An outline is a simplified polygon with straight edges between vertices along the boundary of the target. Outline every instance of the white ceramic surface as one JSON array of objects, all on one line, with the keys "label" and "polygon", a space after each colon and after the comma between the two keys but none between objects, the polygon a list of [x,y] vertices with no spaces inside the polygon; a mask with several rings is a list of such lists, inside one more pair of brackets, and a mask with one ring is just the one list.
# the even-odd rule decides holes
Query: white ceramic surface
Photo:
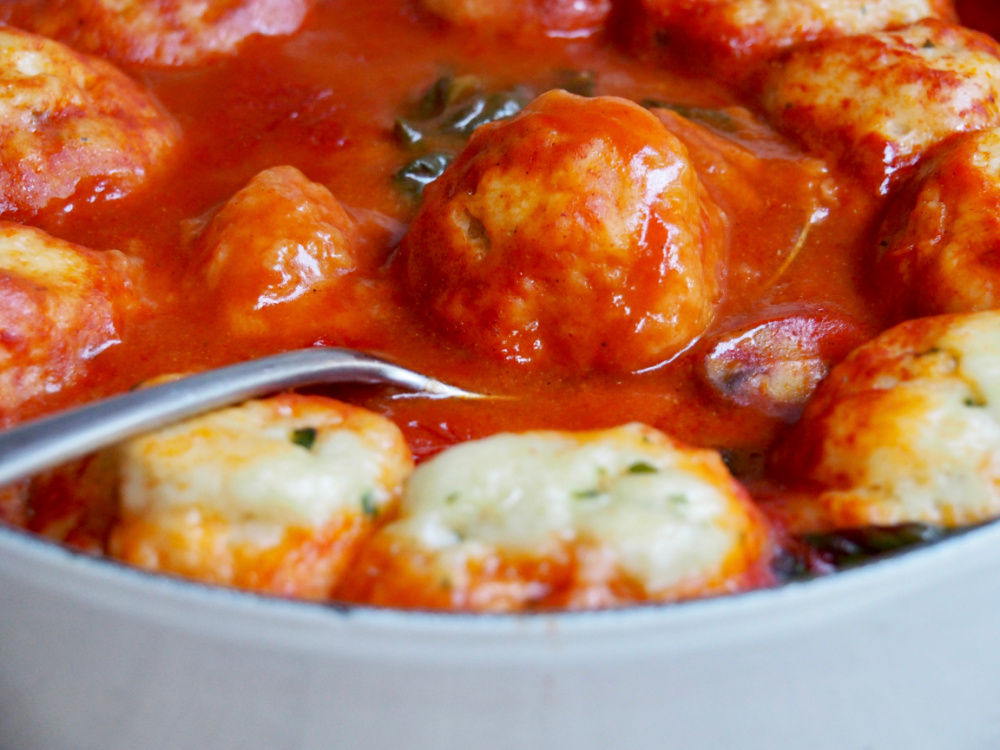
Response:
[{"label": "white ceramic surface", "polygon": [[746,750],[998,750],[1000,734],[1000,524],[910,554],[818,581],[718,600],[610,612],[519,617],[402,613],[361,608],[346,610],[275,600],[152,576],[75,554],[17,531],[0,528],[0,746],[3,750],[320,749],[500,750],[719,748]]}]

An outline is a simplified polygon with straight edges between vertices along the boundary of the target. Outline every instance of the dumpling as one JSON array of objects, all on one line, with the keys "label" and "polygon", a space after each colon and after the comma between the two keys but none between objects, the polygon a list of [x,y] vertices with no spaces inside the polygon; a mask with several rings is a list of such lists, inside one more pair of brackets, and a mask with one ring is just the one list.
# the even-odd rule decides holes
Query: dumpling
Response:
[{"label": "dumpling", "polygon": [[951,527],[978,523],[1000,516],[1000,310],[966,315],[950,315],[906,321],[857,349],[832,371],[806,408],[804,415],[773,456],[775,470],[813,489],[791,512],[793,526],[832,528],[893,525],[915,522]]},{"label": "dumpling", "polygon": [[653,36],[656,45],[678,57],[684,57],[697,66],[705,66],[722,73],[744,75],[752,69],[754,62],[773,56],[776,52],[812,40],[861,34],[904,26],[928,18],[957,21],[951,0],[642,0],[642,10],[637,19],[646,34]]},{"label": "dumpling", "polygon": [[263,170],[217,212],[197,241],[191,281],[192,293],[205,295],[204,307],[213,312],[229,334],[243,340],[264,340],[277,335],[284,346],[306,346],[322,339],[327,343],[365,342],[365,335],[377,318],[382,296],[369,282],[381,258],[374,259],[364,231],[325,186],[312,182],[294,167],[286,166]]},{"label": "dumpling", "polygon": [[670,359],[706,329],[720,294],[719,259],[726,240],[726,223],[700,182],[684,145],[649,112],[630,102],[612,97],[585,98],[554,90],[539,97],[516,117],[478,128],[454,162],[425,190],[424,201],[402,242],[400,257],[410,297],[427,318],[480,355],[517,364],[629,372]]},{"label": "dumpling", "polygon": [[766,78],[762,103],[778,125],[813,150],[833,155],[857,169],[863,178],[884,193],[897,181],[901,170],[916,163],[926,151],[954,133],[983,129],[1000,123],[1000,45],[982,33],[934,20],[926,20],[899,30],[828,40],[797,48],[774,64]]},{"label": "dumpling", "polygon": [[111,531],[109,550],[114,557],[147,569],[173,573],[198,580],[300,598],[327,599],[360,544],[382,518],[393,509],[413,463],[408,449],[396,425],[372,412],[317,396],[282,395],[207,414],[128,442],[117,449],[121,517]]},{"label": "dumpling", "polygon": [[95,251],[57,239],[37,229],[7,222],[0,222],[0,418],[0,424],[9,424],[16,418],[18,407],[31,399],[54,394],[84,377],[92,360],[105,350],[120,343],[127,320],[138,305],[134,282],[139,278],[141,267],[117,251]]},{"label": "dumpling", "polygon": [[950,141],[923,166],[891,206],[878,240],[877,286],[890,300],[899,318],[949,313],[1000,309],[1000,129],[961,135]]},{"label": "dumpling", "polygon": [[687,449],[653,428],[631,423],[623,427],[591,432],[534,432],[499,435],[453,447],[418,467],[407,486],[398,517],[374,536],[337,595],[377,604],[484,611],[515,611],[540,607],[594,608],[650,600],[675,600],[738,590],[749,584],[766,582],[771,540],[767,525],[713,451]]},{"label": "dumpling", "polygon": [[250,35],[288,35],[299,28],[315,0],[140,0],[44,0],[22,24],[36,32],[59,40],[79,50],[99,55],[116,62],[168,66],[194,65],[230,54]]},{"label": "dumpling", "polygon": [[104,61],[80,54],[56,42],[10,28],[0,28],[0,213],[10,218],[26,219],[56,201],[66,202],[78,194],[107,200],[117,198],[143,185],[153,172],[164,166],[180,134],[178,127],[151,96],[134,81]]}]

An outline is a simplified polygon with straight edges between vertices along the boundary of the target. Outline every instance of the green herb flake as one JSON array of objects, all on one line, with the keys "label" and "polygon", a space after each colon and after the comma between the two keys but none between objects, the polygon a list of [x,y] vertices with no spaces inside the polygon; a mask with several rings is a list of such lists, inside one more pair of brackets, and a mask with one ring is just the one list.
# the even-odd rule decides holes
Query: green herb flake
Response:
[{"label": "green herb flake", "polygon": [[669,495],[667,499],[669,503],[675,506],[686,506],[689,501],[687,496],[680,493]]},{"label": "green herb flake", "polygon": [[935,45],[932,41],[928,39],[924,43],[923,42],[922,49],[935,49]]},{"label": "green herb flake", "polygon": [[658,473],[659,469],[650,463],[643,461],[637,461],[629,466],[627,470],[629,474],[645,474]]},{"label": "green herb flake", "polygon": [[602,494],[597,488],[577,491],[572,493],[572,497],[576,499],[593,499],[600,496]]},{"label": "green herb flake", "polygon": [[368,490],[362,495],[361,502],[362,511],[366,517],[374,520],[378,516],[379,512],[374,493],[372,490]]},{"label": "green herb flake", "polygon": [[457,502],[461,494],[457,491],[449,494],[445,497],[445,504],[452,505]]},{"label": "green herb flake", "polygon": [[987,404],[972,397],[966,397],[963,402],[966,407],[975,408],[984,408]]},{"label": "green herb flake", "polygon": [[312,450],[315,444],[318,432],[316,428],[311,427],[307,427],[294,430],[291,435],[291,442],[307,450]]}]

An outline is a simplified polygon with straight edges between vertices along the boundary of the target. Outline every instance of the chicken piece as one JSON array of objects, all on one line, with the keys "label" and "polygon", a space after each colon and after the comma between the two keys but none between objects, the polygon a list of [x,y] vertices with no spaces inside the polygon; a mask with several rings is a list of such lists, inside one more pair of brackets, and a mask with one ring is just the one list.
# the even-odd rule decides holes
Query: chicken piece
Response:
[{"label": "chicken piece", "polygon": [[950,0],[787,0],[641,0],[641,9],[634,18],[635,32],[652,39],[652,43],[677,57],[720,74],[742,76],[753,70],[754,64],[771,57],[778,52],[808,41],[869,33],[908,25],[927,18],[958,21]]},{"label": "chicken piece", "polygon": [[486,611],[514,611],[542,607],[596,608],[649,600],[674,600],[730,592],[766,581],[771,535],[758,512],[714,452],[685,448],[653,428],[634,424],[596,432],[535,432],[499,435],[451,448],[418,467],[406,488],[399,517],[374,536],[338,594],[347,598],[387,605]]},{"label": "chicken piece", "polygon": [[1000,219],[997,209],[1000,204],[1000,129],[961,135],[945,144],[943,151],[930,159],[894,201],[882,228],[878,246],[877,287],[886,291],[899,318],[949,313],[970,312],[1000,308]]},{"label": "chicken piece", "polygon": [[392,511],[413,462],[399,429],[388,420],[365,410],[317,396],[283,395],[218,411],[125,443],[119,448],[121,517],[110,533],[110,553],[117,558],[150,570],[174,573],[194,579],[292,597],[326,599],[359,546],[381,517]]},{"label": "chicken piece", "polygon": [[272,36],[290,34],[297,30],[316,0],[130,0],[43,0],[40,6],[23,21],[22,25],[33,31],[59,40],[79,50],[99,55],[115,62],[159,66],[192,66],[234,53],[246,38],[253,35]]},{"label": "chicken piece", "polygon": [[1000,516],[1000,311],[917,319],[898,325],[858,349],[833,370],[806,407],[803,417],[771,458],[775,470],[816,490],[812,497],[783,512],[790,517],[793,530],[812,531],[868,526],[890,526],[914,522],[952,527],[978,523]]},{"label": "chicken piece", "polygon": [[609,97],[585,98],[554,90],[539,97],[516,117],[480,127],[453,163],[425,190],[424,201],[402,243],[400,256],[410,296],[438,325],[482,355],[519,364],[627,372],[652,365],[671,357],[700,335],[712,318],[719,295],[718,259],[726,238],[727,224],[697,177],[683,144],[646,110],[628,101]]},{"label": "chicken piece", "polygon": [[14,29],[0,27],[0,215],[26,220],[56,199],[67,200],[86,189],[88,197],[117,198],[142,185],[153,171],[162,166],[179,136],[179,128],[150,95],[117,69],[101,60],[83,56],[58,43]]},{"label": "chicken piece", "polygon": [[379,295],[367,280],[379,260],[366,251],[366,235],[326,187],[310,181],[294,167],[284,166],[262,171],[220,209],[198,241],[192,281],[194,291],[205,295],[205,309],[213,309],[230,334],[242,339],[260,339],[278,334],[284,346],[306,346],[321,338],[328,343],[361,343],[380,304]]},{"label": "chicken piece", "polygon": [[763,104],[779,126],[815,150],[833,155],[858,170],[863,178],[884,193],[900,178],[903,169],[916,163],[927,150],[954,133],[988,128],[1000,123],[1000,44],[983,34],[935,20],[927,20],[896,31],[829,40],[797,48],[773,66],[765,78]]},{"label": "chicken piece", "polygon": [[454,24],[494,33],[542,33],[554,36],[570,35],[574,37],[586,36],[602,28],[611,12],[612,0],[422,0],[422,5],[433,13]]},{"label": "chicken piece", "polygon": [[766,415],[791,422],[795,420],[819,383],[826,377],[832,364],[840,360],[867,338],[865,331],[847,316],[834,311],[815,310],[779,316],[719,333],[698,345],[702,353],[699,373],[718,395],[730,402],[759,411]]},{"label": "chicken piece", "polygon": [[105,350],[119,343],[127,321],[138,308],[134,283],[138,280],[141,267],[116,251],[95,251],[54,238],[37,229],[0,221],[0,425],[10,425],[18,417],[18,407],[33,398],[54,394],[83,377],[93,359]]}]

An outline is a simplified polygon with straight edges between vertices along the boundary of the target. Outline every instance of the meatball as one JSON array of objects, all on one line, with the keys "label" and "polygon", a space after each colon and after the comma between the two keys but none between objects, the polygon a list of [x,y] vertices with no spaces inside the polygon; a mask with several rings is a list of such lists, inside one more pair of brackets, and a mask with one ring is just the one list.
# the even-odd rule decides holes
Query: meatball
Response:
[{"label": "meatball", "polygon": [[117,558],[148,569],[174,573],[194,579],[294,597],[324,600],[375,523],[393,508],[413,461],[399,430],[390,421],[365,410],[317,396],[283,395],[218,411],[128,442],[118,449],[121,517],[110,533],[110,552]]},{"label": "meatball", "polygon": [[250,35],[281,35],[295,32],[316,0],[199,0],[195,2],[178,2],[174,0],[45,0],[22,24],[36,32],[59,40],[85,52],[94,53],[116,62],[166,66],[196,65],[233,52]]},{"label": "meatball", "polygon": [[915,522],[951,527],[982,522],[1000,515],[1000,311],[917,319],[901,324],[859,348],[834,369],[807,406],[802,419],[772,457],[775,468],[819,491],[791,513],[795,525],[832,528],[893,525]]},{"label": "meatball", "polygon": [[258,339],[278,334],[287,346],[311,344],[321,337],[328,342],[359,343],[380,301],[362,273],[374,270],[362,230],[326,187],[310,181],[294,167],[284,166],[262,171],[220,209],[197,242],[195,267],[192,278],[195,289],[206,294],[206,307],[213,310],[229,333],[243,339]]},{"label": "meatball", "polygon": [[926,18],[957,20],[950,0],[801,0],[794,2],[785,0],[642,0],[642,11],[637,18],[647,32],[653,34],[658,45],[721,72],[740,74],[746,72],[753,62],[769,57],[779,51],[811,40],[860,34],[908,25]]},{"label": "meatball", "polygon": [[878,246],[877,285],[889,293],[896,313],[900,318],[947,313],[968,312],[1000,308],[1000,217],[996,214],[1000,199],[1000,129],[960,135],[946,144],[943,151],[928,161],[894,203],[882,228]]},{"label": "meatball", "polygon": [[780,126],[813,148],[834,155],[860,171],[862,177],[885,192],[897,181],[901,170],[915,163],[928,149],[954,133],[987,128],[1000,123],[1000,44],[981,33],[934,20],[927,20],[896,31],[829,40],[798,48],[773,66],[765,80],[763,103]]},{"label": "meatball", "polygon": [[454,24],[492,32],[540,32],[557,36],[564,35],[583,36],[602,28],[611,11],[611,0],[422,0],[422,5],[435,14]]},{"label": "meatball", "polygon": [[771,535],[743,489],[731,478],[716,452],[687,449],[650,427],[634,424],[593,433],[539,432],[500,435],[451,448],[418,467],[404,493],[399,517],[374,536],[339,595],[386,605],[515,612],[532,607],[594,608],[647,600],[674,600],[736,590],[765,578]]},{"label": "meatball", "polygon": [[409,292],[420,307],[448,332],[482,355],[511,362],[583,369],[594,367],[620,372],[640,369],[670,358],[699,336],[712,318],[719,293],[718,258],[726,237],[726,225],[691,165],[686,148],[652,114],[631,102],[609,97],[586,99],[557,90],[542,95],[514,118],[480,127],[453,163],[426,189],[423,203],[404,238],[400,252]]},{"label": "meatball", "polygon": [[91,361],[103,351],[119,343],[126,321],[138,306],[133,283],[138,279],[138,266],[116,251],[98,252],[54,238],[37,229],[0,221],[0,424],[10,424],[17,416],[18,407],[33,398],[53,394],[84,377]]},{"label": "meatball", "polygon": [[26,219],[57,199],[68,199],[84,189],[108,199],[118,197],[143,184],[149,173],[162,164],[179,136],[177,124],[163,112],[154,99],[127,76],[101,60],[80,55],[56,42],[13,29],[0,29],[0,212],[11,218]]}]

